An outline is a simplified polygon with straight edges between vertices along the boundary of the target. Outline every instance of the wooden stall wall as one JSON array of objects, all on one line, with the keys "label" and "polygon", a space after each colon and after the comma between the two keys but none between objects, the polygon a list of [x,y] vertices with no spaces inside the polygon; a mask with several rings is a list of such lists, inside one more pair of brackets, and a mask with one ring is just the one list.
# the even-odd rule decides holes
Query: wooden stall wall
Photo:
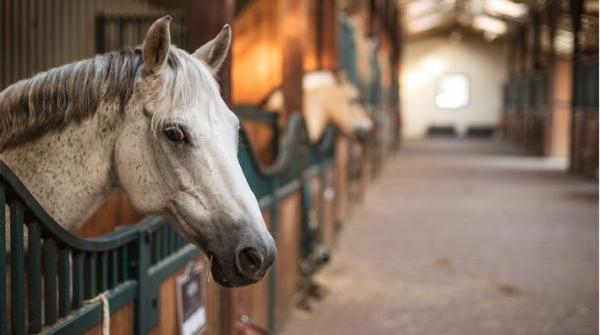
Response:
[{"label": "wooden stall wall", "polygon": [[335,214],[336,226],[346,221],[349,214],[349,202],[348,204],[349,196],[349,166],[350,144],[348,138],[341,137],[337,139],[336,147],[335,170]]},{"label": "wooden stall wall", "polygon": [[[266,164],[273,161],[278,146],[273,144],[285,133],[285,129],[274,129],[272,122],[264,122],[256,112],[246,113],[251,108],[243,106],[259,106],[277,89],[282,89],[284,100],[284,110],[279,114],[276,126],[282,128],[286,123],[289,113],[302,111],[302,78],[304,71],[305,36],[309,10],[305,1],[287,0],[283,1],[265,0],[255,0],[247,3],[235,18],[232,72],[233,82],[233,102],[240,107],[236,109],[240,116],[246,115],[242,123],[250,139],[250,144],[260,156],[261,161]],[[268,278],[253,286],[234,290],[233,318],[238,320],[244,315],[248,316],[254,325],[268,329],[277,329],[281,326],[294,303],[299,289],[300,245],[302,222],[302,211],[301,192],[299,188],[282,199],[275,214],[265,212],[265,218],[276,223],[276,241],[278,248],[278,257],[275,268],[275,283],[269,284],[272,278]],[[275,305],[269,307],[269,300]],[[269,313],[274,313],[270,320]]]},{"label": "wooden stall wall", "polygon": [[[176,289],[177,287],[176,283],[178,277],[184,274],[185,268],[183,268],[161,283],[158,303],[160,307],[160,316],[158,324],[150,333],[151,335],[176,334],[180,333],[178,318],[178,310]],[[204,335],[217,335],[221,334],[220,324],[221,320],[220,308],[221,302],[221,288],[213,281],[209,279],[208,272],[207,275],[203,293],[206,298],[206,307],[207,325]],[[205,256],[201,256],[195,260],[195,263],[203,265],[205,269],[209,269],[209,263]],[[114,334],[128,334],[128,332],[119,331]]]},{"label": "wooden stall wall", "polygon": [[[517,26],[507,38],[507,52],[509,68],[509,79],[505,86],[505,109],[503,127],[504,135],[534,155],[569,158],[571,172],[591,177],[598,176],[598,40],[597,36],[598,24],[597,8],[586,5],[585,0],[571,0],[566,2],[552,1],[532,7],[527,21]],[[558,32],[572,36],[570,49],[558,44]]]},{"label": "wooden stall wall", "polygon": [[282,24],[279,13],[279,0],[253,0],[238,13],[233,28],[234,39],[232,49],[232,75],[235,79],[232,83],[232,100],[235,105],[258,105],[281,84],[283,74],[282,49],[279,25]]},{"label": "wooden stall wall", "polygon": [[570,84],[572,80],[572,66],[570,61],[563,59],[558,59],[554,64],[554,68],[553,73],[554,77],[553,84],[554,85],[551,106],[552,120],[549,138],[550,142],[549,155],[554,157],[567,158],[569,157],[571,110],[570,106],[571,96]]},{"label": "wooden stall wall", "polygon": [[337,234],[339,229],[336,212],[336,198],[339,196],[343,197],[346,194],[340,194],[336,193],[336,173],[335,162],[334,164],[327,166],[322,173],[321,179],[322,185],[322,189],[320,193],[320,200],[321,202],[319,216],[319,221],[322,225],[323,242],[330,250],[334,250]]},{"label": "wooden stall wall", "polygon": [[[132,303],[127,304],[127,305],[111,315],[110,330],[110,334],[134,334],[134,323],[133,325],[135,305]],[[103,335],[103,324],[99,324],[91,329],[85,332],[85,335]]]},{"label": "wooden stall wall", "polygon": [[[271,273],[268,273],[263,280],[255,284],[240,288],[234,290],[233,317],[235,324],[245,316],[249,318],[247,319],[254,325],[264,329],[269,329],[269,286],[272,279]],[[263,210],[263,217],[271,230],[271,214],[269,210]],[[238,323],[235,328],[241,328]]]},{"label": "wooden stall wall", "polygon": [[[279,25],[281,24],[277,0],[251,0],[237,13],[233,27],[232,64],[232,77],[236,79],[232,83],[232,101],[234,105],[260,106],[281,84],[283,75],[282,50]],[[242,123],[251,139],[251,143],[260,157],[263,163],[269,164],[274,158],[276,148],[273,144],[277,139],[278,133],[270,123],[258,122],[246,118]],[[283,126],[283,122],[279,126]]]},{"label": "wooden stall wall", "polygon": [[155,1],[145,0],[122,0],[86,1],[67,0],[62,1],[18,0],[0,0],[1,12],[0,29],[3,35],[0,39],[0,60],[2,58],[0,76],[0,91],[17,80],[29,77],[38,72],[57,66],[93,56],[96,52],[96,18],[99,14],[112,15],[149,15],[159,17],[167,13],[176,14],[181,14],[180,10],[172,5],[168,6],[162,6]]}]

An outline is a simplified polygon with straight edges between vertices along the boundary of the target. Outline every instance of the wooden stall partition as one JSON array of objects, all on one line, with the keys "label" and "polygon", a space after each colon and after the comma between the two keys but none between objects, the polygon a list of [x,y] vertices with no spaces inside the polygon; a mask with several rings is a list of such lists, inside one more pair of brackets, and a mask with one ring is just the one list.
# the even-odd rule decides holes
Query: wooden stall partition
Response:
[{"label": "wooden stall partition", "polygon": [[594,110],[586,110],[583,115],[582,138],[583,145],[582,156],[582,164],[581,169],[582,175],[589,177],[596,177],[598,174],[598,135],[599,131],[598,122],[598,109]]},{"label": "wooden stall partition", "polygon": [[279,0],[253,0],[237,15],[233,28],[232,64],[232,77],[236,79],[232,83],[232,100],[234,104],[258,105],[274,91],[281,84],[283,75],[282,46],[280,42],[280,17]]},{"label": "wooden stall partition", "polygon": [[553,96],[549,98],[554,99],[551,104],[552,108],[550,112],[552,122],[549,136],[551,141],[549,155],[555,157],[568,158],[570,149],[571,109],[570,103],[571,99],[571,88],[570,84],[572,79],[572,66],[570,61],[565,59],[557,59],[554,65]]},{"label": "wooden stall partition", "polygon": [[276,304],[275,317],[277,328],[280,328],[284,323],[291,308],[294,305],[299,287],[298,272],[301,257],[300,252],[300,241],[302,222],[302,207],[301,194],[298,192],[294,192],[280,201],[280,215],[277,233],[278,258],[276,262],[276,275],[277,281]]},{"label": "wooden stall partition", "polygon": [[[178,309],[176,288],[177,278],[185,272],[184,267],[161,283],[158,303],[160,310],[160,315],[157,326],[149,332],[152,335],[173,335],[180,334],[178,319]],[[220,287],[214,282],[209,279],[208,273],[204,272],[207,274],[204,289],[204,293],[206,306],[207,326],[203,334],[206,335],[220,335]],[[208,272],[209,267],[208,260],[203,256],[196,258],[195,262],[203,265]],[[127,334],[129,333],[120,331],[115,334]]]},{"label": "wooden stall partition", "polygon": [[313,212],[307,214],[312,216],[311,220],[315,220],[320,226],[319,229],[323,230],[324,227],[322,219],[323,211],[323,200],[322,202],[323,194],[323,186],[321,177],[320,173],[312,178],[309,182],[311,190],[311,204],[312,206],[311,211]]},{"label": "wooden stall partition", "polygon": [[[234,317],[234,321],[236,324],[236,329],[240,327],[239,322],[243,316],[247,316],[250,323],[264,329],[269,329],[269,284],[272,279],[270,274],[267,274],[261,281],[255,284],[239,288],[234,289],[233,305],[235,309]],[[270,230],[271,227],[271,213],[267,210],[262,210],[263,217]]]},{"label": "wooden stall partition", "polygon": [[364,145],[355,140],[349,140],[349,154],[348,158],[349,170],[350,175],[349,176],[348,186],[349,192],[349,202],[348,207],[351,212],[355,205],[356,205],[364,200],[365,193],[371,177],[372,165],[371,155],[370,154],[368,145]]},{"label": "wooden stall partition", "polygon": [[361,173],[360,178],[358,182],[358,189],[359,201],[363,202],[369,185],[375,175],[375,166],[374,151],[378,148],[370,143],[365,144],[356,142],[355,145],[360,153],[359,154],[359,159],[361,166]]},{"label": "wooden stall partition", "polygon": [[336,230],[336,223],[334,209],[336,193],[335,191],[334,174],[335,169],[333,164],[323,165],[321,171],[311,179],[312,201],[312,211],[313,219],[318,222],[322,240],[320,241],[314,241],[318,244],[322,243],[330,248],[333,247]]},{"label": "wooden stall partition", "polygon": [[348,139],[345,137],[339,136],[336,145],[335,170],[335,219],[338,223],[342,223],[347,220],[349,208],[348,203],[350,190],[349,187],[349,148],[350,144]]},{"label": "wooden stall partition", "polygon": [[112,232],[116,228],[121,225],[129,225],[138,222],[142,219],[142,216],[134,209],[125,193],[123,191],[119,190],[113,193],[103,204],[86,222],[82,227],[77,230],[77,234],[83,237],[95,237]]},{"label": "wooden stall partition", "polygon": [[338,230],[335,212],[336,197],[338,196],[335,190],[335,164],[325,166],[322,172],[322,189],[321,193],[320,218],[323,240],[324,244],[331,249],[334,248]]},{"label": "wooden stall partition", "polygon": [[306,45],[306,33],[308,17],[308,11],[307,2],[303,0],[281,0],[279,3],[279,16],[281,19],[278,27],[280,31],[280,45],[282,52],[282,89],[284,100],[284,117],[280,120],[285,123],[286,117],[290,113],[303,111],[303,87],[304,65],[304,52]]},{"label": "wooden stall partition", "polygon": [[[135,308],[133,303],[129,303],[111,315],[110,322],[110,334],[118,335],[121,334],[126,335],[134,333],[134,314]],[[86,335],[103,335],[103,324],[99,324],[84,333]]]},{"label": "wooden stall partition", "polygon": [[321,14],[322,15],[321,0],[308,0],[308,19],[306,43],[306,48],[304,54],[303,66],[305,72],[312,72],[321,69],[320,61],[319,57],[321,36],[319,34],[322,22]]},{"label": "wooden stall partition", "polygon": [[337,18],[338,14],[336,0],[308,0],[308,18],[307,41],[304,57],[304,71],[309,72],[317,70],[337,70],[338,66],[338,40],[337,29],[338,25]]},{"label": "wooden stall partition", "polygon": [[279,135],[278,125],[264,122],[245,119],[241,119],[241,122],[248,137],[250,144],[254,149],[260,160],[263,164],[268,165],[273,162],[277,153],[277,144],[279,140],[278,133]]},{"label": "wooden stall partition", "polygon": [[392,70],[392,64],[390,64],[391,54],[391,44],[387,38],[383,38],[382,41],[381,46],[377,53],[378,63],[380,64],[381,80],[381,92],[379,92],[381,103],[380,102],[381,114],[381,132],[379,140],[381,143],[380,153],[382,163],[388,158],[393,149],[394,124],[392,121],[394,109],[392,95],[392,79],[389,74]]}]

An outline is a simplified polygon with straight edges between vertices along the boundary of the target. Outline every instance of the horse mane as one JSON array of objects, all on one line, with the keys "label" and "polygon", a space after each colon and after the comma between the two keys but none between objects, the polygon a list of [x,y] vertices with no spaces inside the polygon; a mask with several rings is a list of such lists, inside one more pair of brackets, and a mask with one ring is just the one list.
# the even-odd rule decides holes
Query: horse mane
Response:
[{"label": "horse mane", "polygon": [[[111,52],[41,72],[31,78],[19,81],[0,92],[0,152],[38,138],[52,131],[59,131],[71,124],[80,122],[94,115],[101,102],[117,103],[121,113],[133,94],[135,79],[143,63],[141,47]],[[184,51],[171,46],[167,63],[173,71],[170,86],[174,91],[174,86],[182,86],[186,93],[194,89],[189,81],[189,75],[179,81],[177,78],[181,63],[185,61],[182,56]]]}]

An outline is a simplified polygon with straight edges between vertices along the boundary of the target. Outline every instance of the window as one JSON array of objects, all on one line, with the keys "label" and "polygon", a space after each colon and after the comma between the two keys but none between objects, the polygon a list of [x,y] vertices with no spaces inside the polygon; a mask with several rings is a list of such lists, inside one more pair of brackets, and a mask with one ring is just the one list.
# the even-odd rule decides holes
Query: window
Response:
[{"label": "window", "polygon": [[446,74],[442,75],[438,82],[435,100],[436,105],[440,108],[447,109],[458,109],[467,106],[469,99],[469,81],[466,75],[462,74],[453,73],[451,74]]}]

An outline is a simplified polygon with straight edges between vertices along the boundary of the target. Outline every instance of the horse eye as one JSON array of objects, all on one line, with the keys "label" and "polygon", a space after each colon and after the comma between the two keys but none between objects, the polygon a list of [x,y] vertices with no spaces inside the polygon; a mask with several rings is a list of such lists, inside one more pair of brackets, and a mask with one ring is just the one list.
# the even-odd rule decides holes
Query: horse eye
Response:
[{"label": "horse eye", "polygon": [[178,125],[171,124],[166,126],[163,130],[163,131],[165,135],[170,141],[177,142],[184,142],[186,141],[186,137],[184,133]]}]

